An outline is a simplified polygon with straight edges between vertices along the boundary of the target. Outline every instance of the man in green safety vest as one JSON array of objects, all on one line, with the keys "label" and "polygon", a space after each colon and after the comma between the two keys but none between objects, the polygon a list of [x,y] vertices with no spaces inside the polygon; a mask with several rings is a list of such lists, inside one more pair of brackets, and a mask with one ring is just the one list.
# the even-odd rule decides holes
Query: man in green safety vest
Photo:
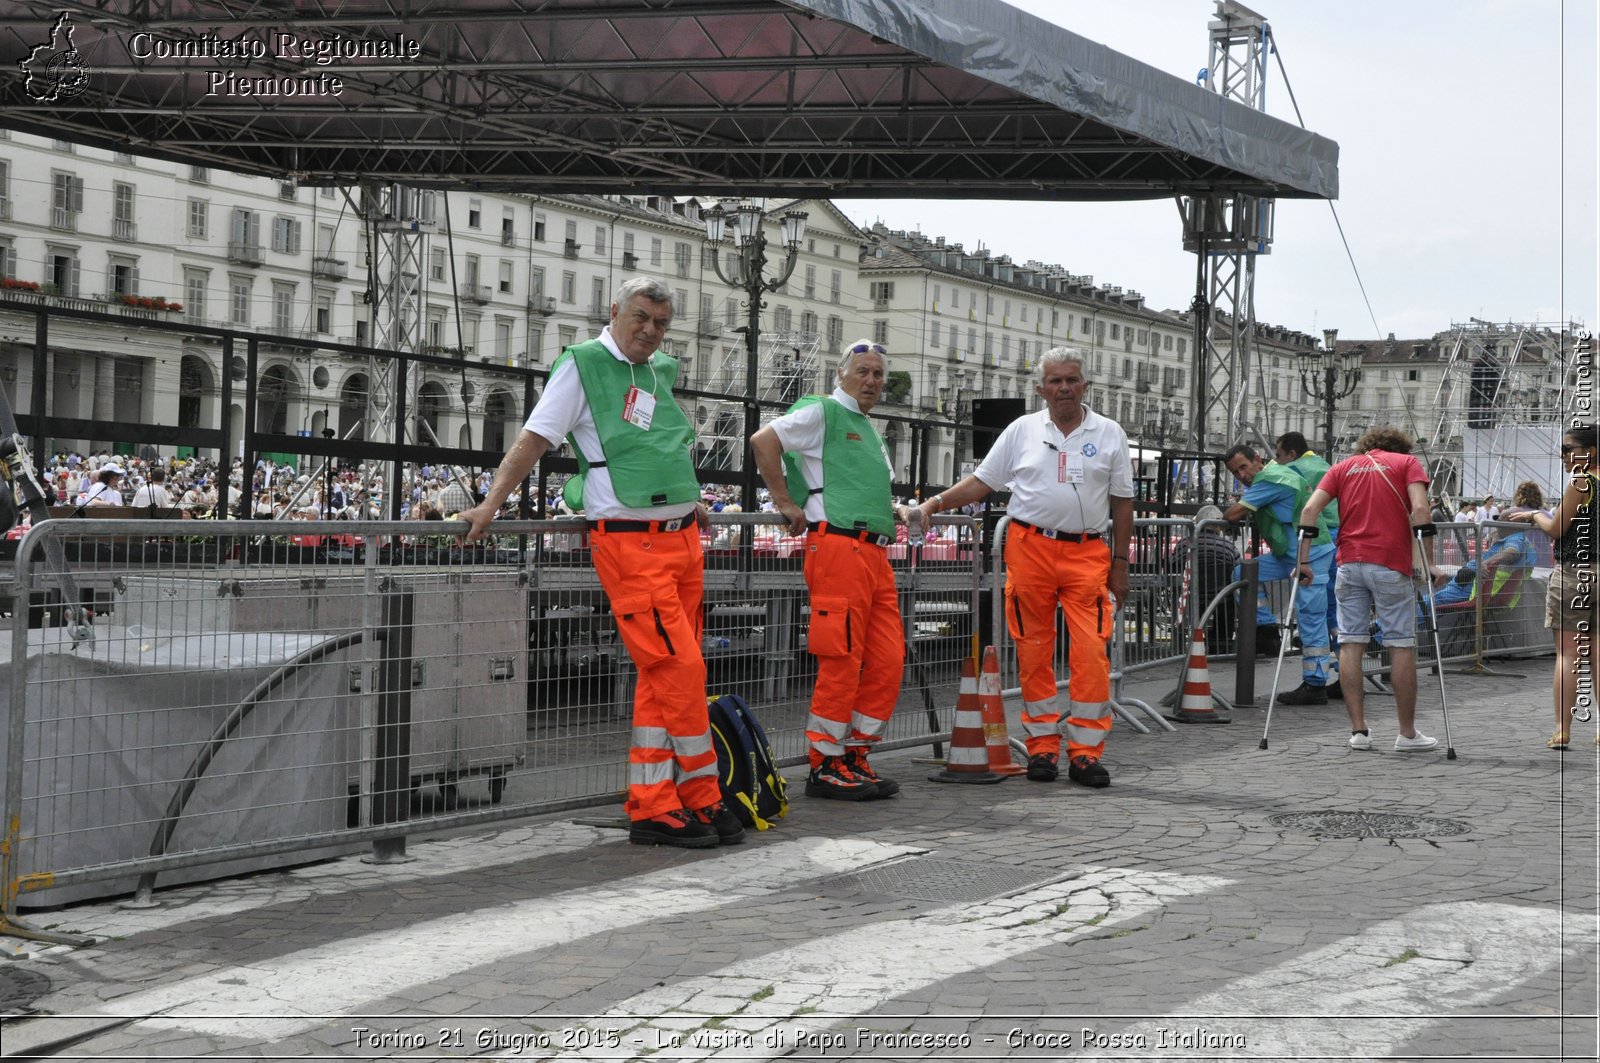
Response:
[{"label": "man in green safety vest", "polygon": [[888,453],[867,415],[880,398],[886,377],[885,348],[863,339],[842,351],[837,386],[829,396],[807,396],[752,437],[752,451],[776,510],[788,519],[795,535],[807,530],[804,575],[811,595],[807,648],[818,659],[818,673],[807,724],[810,769],[805,792],[810,797],[853,801],[893,796],[900,785],[875,771],[866,758],[869,748],[880,740],[900,693],[905,652],[904,631],[887,550],[906,511],[892,503]]},{"label": "man in green safety vest", "polygon": [[722,801],[708,719],[705,665],[702,654],[703,557],[697,523],[707,522],[692,456],[694,430],[672,394],[679,364],[658,350],[673,317],[673,291],[661,280],[637,276],[620,284],[610,309],[611,322],[596,339],[567,348],[554,365],[544,391],[514,445],[501,462],[484,502],[460,514],[471,526],[468,541],[484,534],[501,505],[557,440],[568,439],[581,469],[564,494],[569,506],[584,511],[595,568],[625,646],[638,671],[626,803],[632,843],[702,848],[742,841],[743,827]]}]

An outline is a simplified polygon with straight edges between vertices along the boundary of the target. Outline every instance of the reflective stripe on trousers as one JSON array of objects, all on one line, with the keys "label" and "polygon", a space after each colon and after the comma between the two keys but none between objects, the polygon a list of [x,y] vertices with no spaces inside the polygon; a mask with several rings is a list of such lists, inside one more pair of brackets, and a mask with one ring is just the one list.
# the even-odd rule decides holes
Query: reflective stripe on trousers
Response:
[{"label": "reflective stripe on trousers", "polygon": [[701,651],[703,564],[698,528],[691,522],[687,528],[665,533],[605,533],[597,530],[590,533],[594,565],[615,617],[621,637],[638,672],[634,702],[632,742],[629,754],[627,813],[635,821],[682,808],[697,809],[720,800],[715,753],[711,745],[706,702],[706,670]]},{"label": "reflective stripe on trousers", "polygon": [[1022,722],[1029,754],[1060,753],[1060,714],[1055,675],[1056,611],[1058,603],[1066,620],[1069,637],[1069,693],[1073,710],[1067,720],[1068,758],[1082,755],[1098,761],[1111,726],[1108,642],[1114,617],[1105,584],[1110,571],[1110,549],[1105,539],[1079,543],[1048,539],[1012,524],[1005,543],[1006,580],[1004,589],[1008,629],[1016,643],[1024,703]]},{"label": "reflective stripe on trousers", "polygon": [[[840,535],[812,532],[807,534],[804,573],[811,597],[812,625],[807,648],[817,657],[818,671],[807,726],[810,762],[814,768],[824,757],[842,755],[847,745],[871,745],[880,739],[900,694],[905,658],[904,632],[892,572],[885,549]],[[845,608],[845,619],[844,639],[837,628],[821,637],[819,602],[841,600]]]}]

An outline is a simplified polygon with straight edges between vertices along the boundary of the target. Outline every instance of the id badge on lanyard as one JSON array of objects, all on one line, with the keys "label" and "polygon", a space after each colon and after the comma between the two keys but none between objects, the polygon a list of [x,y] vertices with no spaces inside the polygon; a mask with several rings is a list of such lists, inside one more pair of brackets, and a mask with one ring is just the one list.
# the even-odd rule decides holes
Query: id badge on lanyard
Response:
[{"label": "id badge on lanyard", "polygon": [[643,391],[634,386],[629,389],[622,412],[622,419],[647,432],[651,425],[657,400],[653,394]]}]

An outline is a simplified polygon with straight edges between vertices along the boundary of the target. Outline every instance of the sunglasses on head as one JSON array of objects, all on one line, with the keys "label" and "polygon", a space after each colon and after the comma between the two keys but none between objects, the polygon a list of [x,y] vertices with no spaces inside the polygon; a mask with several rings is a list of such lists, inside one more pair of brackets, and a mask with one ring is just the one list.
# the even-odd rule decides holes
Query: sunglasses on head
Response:
[{"label": "sunglasses on head", "polygon": [[874,343],[858,343],[850,348],[848,354],[853,355],[864,353],[874,353],[880,355],[886,355],[886,349],[882,344]]}]

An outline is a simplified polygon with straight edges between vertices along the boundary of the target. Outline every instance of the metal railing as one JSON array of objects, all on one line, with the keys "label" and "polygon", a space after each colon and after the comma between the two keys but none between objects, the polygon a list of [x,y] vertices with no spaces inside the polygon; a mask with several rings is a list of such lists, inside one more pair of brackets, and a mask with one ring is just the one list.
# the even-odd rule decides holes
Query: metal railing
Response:
[{"label": "metal railing", "polygon": [[[0,880],[5,921],[16,927],[16,909],[115,893],[260,868],[370,844],[381,859],[402,851],[406,834],[618,801],[625,786],[634,673],[590,561],[585,526],[578,520],[496,522],[488,544],[459,545],[465,524],[415,521],[149,521],[82,519],[40,522],[20,542],[11,585],[10,664],[0,667],[6,778]],[[788,536],[775,514],[726,514],[702,532],[705,583],[704,642],[709,694],[742,693],[761,718],[782,764],[803,763],[814,661],[807,653],[803,539]],[[962,658],[970,651],[981,570],[970,518],[944,517],[940,536],[917,549],[903,542],[888,547],[916,660],[883,738],[887,749],[946,742]],[[96,620],[86,640],[64,627],[44,544],[53,538]]]}]

